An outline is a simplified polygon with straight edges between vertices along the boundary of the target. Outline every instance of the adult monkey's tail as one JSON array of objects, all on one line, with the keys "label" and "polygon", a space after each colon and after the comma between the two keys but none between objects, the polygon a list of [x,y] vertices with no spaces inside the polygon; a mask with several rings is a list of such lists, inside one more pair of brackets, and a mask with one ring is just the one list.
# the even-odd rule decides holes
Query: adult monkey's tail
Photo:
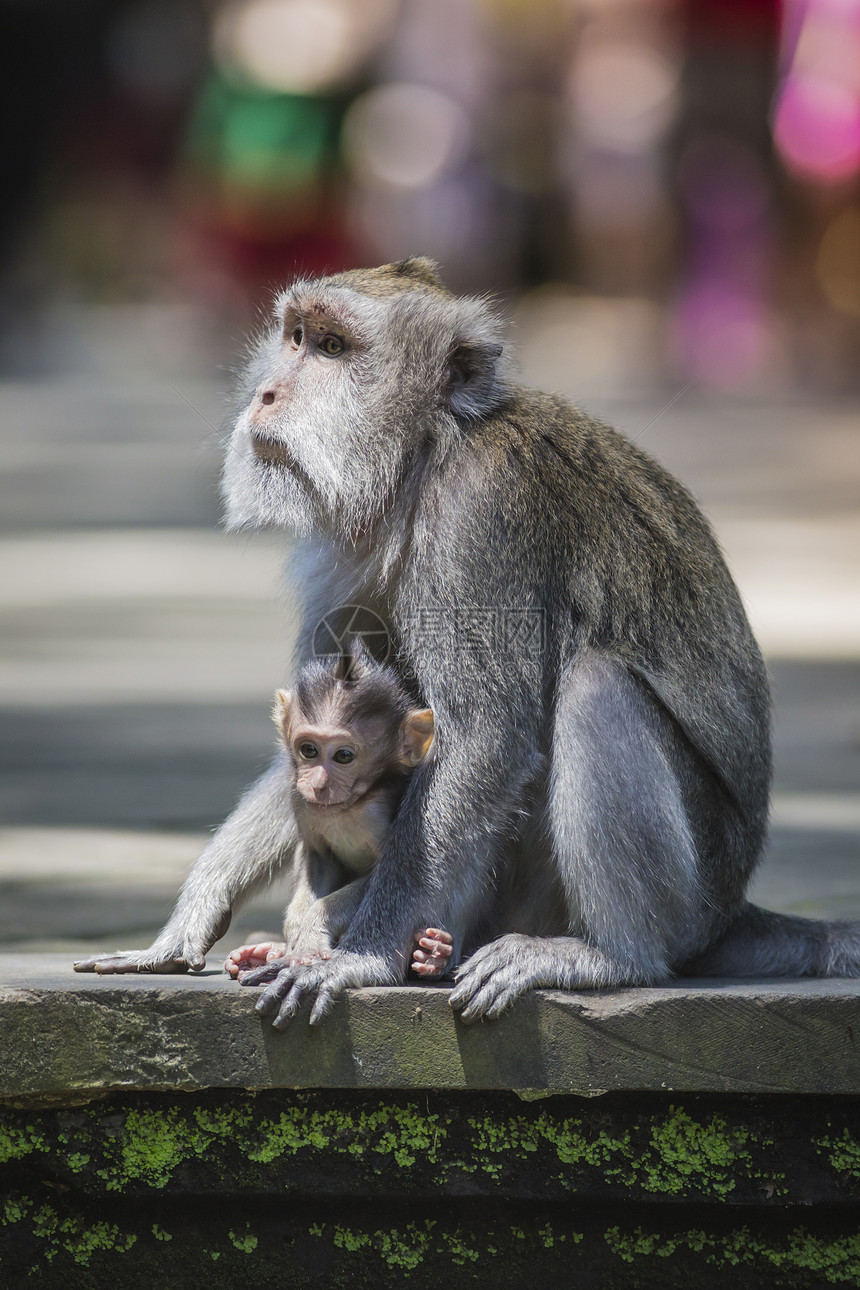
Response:
[{"label": "adult monkey's tail", "polygon": [[717,940],[703,953],[679,968],[678,975],[716,977],[860,977],[860,922],[824,921],[780,914],[747,903]]}]

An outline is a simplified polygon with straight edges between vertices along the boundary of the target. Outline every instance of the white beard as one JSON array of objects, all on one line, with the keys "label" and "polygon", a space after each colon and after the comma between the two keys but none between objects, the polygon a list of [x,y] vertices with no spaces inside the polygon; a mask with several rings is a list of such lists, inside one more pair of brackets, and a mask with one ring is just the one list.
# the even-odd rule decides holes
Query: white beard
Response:
[{"label": "white beard", "polygon": [[225,505],[225,525],[231,530],[272,526],[306,534],[318,528],[320,517],[306,491],[290,472],[287,466],[262,460],[256,456],[244,418],[240,418],[227,451],[221,479],[221,490]]},{"label": "white beard", "polygon": [[[293,419],[272,428],[272,444],[283,444],[287,461],[265,461],[255,453],[247,410],[239,415],[226,456],[221,482],[227,528],[234,529],[270,526],[288,529],[302,535],[329,530],[333,523],[340,532],[361,528],[385,511],[395,485],[405,445],[396,443],[396,432],[377,429],[376,439],[354,413],[351,420],[342,414],[325,420],[322,434],[319,419]],[[289,458],[294,459],[296,470],[290,469]]]}]

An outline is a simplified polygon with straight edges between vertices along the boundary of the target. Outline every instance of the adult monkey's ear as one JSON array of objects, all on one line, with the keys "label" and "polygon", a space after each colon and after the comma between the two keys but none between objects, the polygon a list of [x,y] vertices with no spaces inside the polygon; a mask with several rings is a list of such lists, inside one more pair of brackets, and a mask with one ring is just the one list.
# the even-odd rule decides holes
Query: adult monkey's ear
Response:
[{"label": "adult monkey's ear", "polygon": [[438,264],[430,258],[425,256],[411,256],[395,263],[392,267],[399,277],[404,277],[430,288],[444,293],[449,294],[441,277]]},{"label": "adult monkey's ear", "polygon": [[445,372],[444,399],[454,416],[468,420],[475,420],[490,412],[495,402],[496,366],[503,349],[501,343],[462,339],[456,342],[448,357]]}]

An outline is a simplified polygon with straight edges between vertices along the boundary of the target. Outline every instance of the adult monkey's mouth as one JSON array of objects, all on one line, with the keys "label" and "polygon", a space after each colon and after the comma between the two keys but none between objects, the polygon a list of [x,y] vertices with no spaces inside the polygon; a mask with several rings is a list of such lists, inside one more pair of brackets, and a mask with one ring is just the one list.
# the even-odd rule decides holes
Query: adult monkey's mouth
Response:
[{"label": "adult monkey's mouth", "polygon": [[251,430],[251,437],[252,447],[256,458],[268,464],[277,464],[285,466],[292,471],[302,471],[293,455],[283,441],[275,439],[256,430]]},{"label": "adult monkey's mouth", "polygon": [[309,497],[318,497],[318,490],[312,479],[298,461],[285,442],[266,435],[257,430],[251,430],[252,448],[257,459],[265,465],[284,468],[303,489]]}]

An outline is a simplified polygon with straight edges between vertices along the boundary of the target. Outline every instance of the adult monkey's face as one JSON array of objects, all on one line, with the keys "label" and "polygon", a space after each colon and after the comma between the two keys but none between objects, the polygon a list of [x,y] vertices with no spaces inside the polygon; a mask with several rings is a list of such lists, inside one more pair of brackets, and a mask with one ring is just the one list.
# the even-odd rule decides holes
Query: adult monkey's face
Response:
[{"label": "adult monkey's face", "polygon": [[372,270],[361,270],[312,281],[299,280],[277,299],[273,322],[256,345],[242,383],[243,407],[237,419],[225,465],[223,484],[229,527],[272,525],[310,532],[364,533],[387,510],[410,468],[427,446],[444,446],[460,433],[464,422],[478,420],[505,394],[495,368],[500,351],[497,320],[482,302],[454,298],[443,287],[431,262],[420,258]]}]

